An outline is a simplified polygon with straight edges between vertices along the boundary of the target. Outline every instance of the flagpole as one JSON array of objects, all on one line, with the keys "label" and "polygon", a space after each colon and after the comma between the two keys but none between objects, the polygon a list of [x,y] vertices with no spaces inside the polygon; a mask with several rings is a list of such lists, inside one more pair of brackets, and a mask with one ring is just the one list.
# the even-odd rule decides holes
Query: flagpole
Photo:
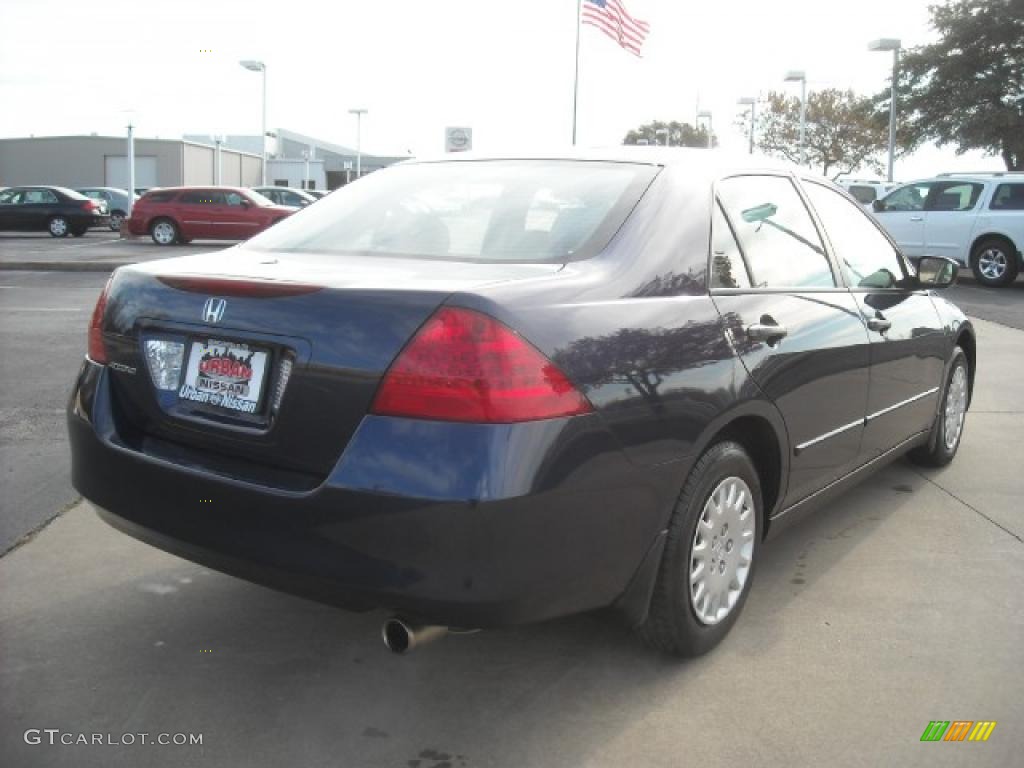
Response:
[{"label": "flagpole", "polygon": [[572,129],[572,143],[575,147],[577,138],[577,116],[578,94],[579,66],[580,34],[580,29],[582,0],[577,0],[576,36],[575,57],[574,91],[573,102]]}]

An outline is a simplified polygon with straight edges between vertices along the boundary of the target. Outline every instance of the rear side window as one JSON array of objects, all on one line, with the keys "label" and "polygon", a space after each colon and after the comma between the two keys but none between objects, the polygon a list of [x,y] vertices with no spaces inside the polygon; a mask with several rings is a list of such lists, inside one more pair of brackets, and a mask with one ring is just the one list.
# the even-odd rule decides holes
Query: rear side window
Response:
[{"label": "rear side window", "polygon": [[182,193],[179,198],[179,202],[184,204],[205,205],[224,205],[224,193],[213,190],[191,190]]},{"label": "rear side window", "polygon": [[754,288],[782,287],[807,289],[832,287],[836,285],[825,249],[810,214],[790,179],[777,176],[737,176],[719,182],[717,189],[719,199],[748,265]]},{"label": "rear side window", "polygon": [[1000,184],[996,189],[990,204],[990,209],[995,210],[1024,210],[1024,184]]},{"label": "rear side window", "polygon": [[711,243],[711,288],[749,288],[751,284],[747,269],[734,234],[719,205],[715,203],[713,212]]},{"label": "rear side window", "polygon": [[851,287],[868,288],[894,288],[904,275],[899,257],[894,247],[865,212],[833,189],[812,182],[804,184],[804,188],[822,223],[837,258]]},{"label": "rear side window", "polygon": [[608,162],[530,160],[456,161],[402,165],[377,172],[346,186],[305,211],[297,224],[290,218],[253,239],[245,246],[260,250],[396,256],[431,259],[555,263],[586,258],[599,252],[617,231],[659,170],[656,166]]},{"label": "rear side window", "polygon": [[931,211],[967,211],[973,209],[983,189],[983,185],[979,183],[961,182],[954,181],[934,184],[926,202],[925,209]]},{"label": "rear side window", "polygon": [[161,191],[159,192],[150,192],[145,194],[140,200],[140,202],[153,203],[162,203],[171,201],[175,196],[176,193],[172,191]]},{"label": "rear side window", "polygon": [[29,204],[51,204],[59,202],[58,198],[52,191],[44,189],[31,189],[25,191],[24,203]]}]

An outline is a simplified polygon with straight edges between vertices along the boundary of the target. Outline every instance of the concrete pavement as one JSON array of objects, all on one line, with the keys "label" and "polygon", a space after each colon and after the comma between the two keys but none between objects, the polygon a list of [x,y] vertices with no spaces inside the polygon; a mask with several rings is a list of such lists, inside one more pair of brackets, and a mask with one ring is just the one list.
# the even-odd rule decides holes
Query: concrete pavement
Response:
[{"label": "concrete pavement", "polygon": [[[17,766],[395,766],[406,768],[493,766],[663,766],[922,765],[1004,766],[1017,763],[1024,744],[1024,590],[1024,532],[1019,503],[1024,487],[1017,438],[1024,428],[1024,407],[1006,388],[1024,376],[1024,333],[980,321],[978,384],[959,457],[950,468],[925,472],[901,460],[765,548],[745,614],[721,647],[697,661],[681,662],[649,652],[608,616],[580,616],[530,627],[451,637],[400,659],[385,652],[379,640],[380,613],[349,614],[259,588],[155,551],[106,527],[83,502],[0,561],[0,754]],[[68,733],[202,733],[203,746],[70,746],[24,743],[25,730],[49,728]],[[920,743],[919,738],[930,720],[997,720],[987,743]]]}]

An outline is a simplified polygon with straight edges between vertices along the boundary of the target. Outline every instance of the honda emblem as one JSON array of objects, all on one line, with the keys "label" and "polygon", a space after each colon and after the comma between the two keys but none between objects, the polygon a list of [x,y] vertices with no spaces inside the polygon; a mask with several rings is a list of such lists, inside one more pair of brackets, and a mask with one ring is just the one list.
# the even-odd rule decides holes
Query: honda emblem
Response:
[{"label": "honda emblem", "polygon": [[221,321],[226,309],[226,300],[219,298],[210,298],[205,301],[202,316],[203,320],[208,323],[217,323]]}]

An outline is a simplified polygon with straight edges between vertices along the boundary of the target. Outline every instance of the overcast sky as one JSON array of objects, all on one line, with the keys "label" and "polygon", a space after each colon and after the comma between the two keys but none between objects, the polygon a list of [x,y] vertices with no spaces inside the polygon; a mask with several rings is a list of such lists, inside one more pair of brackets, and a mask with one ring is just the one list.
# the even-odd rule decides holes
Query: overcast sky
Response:
[{"label": "overcast sky", "polygon": [[[183,133],[259,133],[261,77],[238,66],[241,58],[263,59],[268,65],[268,126],[286,128],[347,146],[355,145],[355,120],[346,110],[365,106],[363,150],[384,154],[432,154],[442,150],[445,125],[472,126],[475,149],[552,146],[570,142],[576,0],[341,0],[293,2],[253,0],[106,0],[100,4],[71,0],[0,0],[0,137],[92,133],[121,135],[130,116],[140,136],[178,137]],[[885,87],[892,55],[866,51],[869,39],[898,36],[907,47],[931,40],[926,0],[702,0],[623,0],[632,14],[652,25],[643,58],[635,58],[592,27],[583,27],[580,60],[579,144],[618,144],[628,129],[653,119],[694,121],[698,96],[724,146],[742,148],[745,140],[734,126],[737,98],[800,85],[781,82],[786,69],[806,69],[809,88],[848,87],[866,95]],[[930,148],[897,165],[896,178],[906,180],[950,169],[1003,169],[1000,160],[975,153],[958,158],[951,149]]]}]

